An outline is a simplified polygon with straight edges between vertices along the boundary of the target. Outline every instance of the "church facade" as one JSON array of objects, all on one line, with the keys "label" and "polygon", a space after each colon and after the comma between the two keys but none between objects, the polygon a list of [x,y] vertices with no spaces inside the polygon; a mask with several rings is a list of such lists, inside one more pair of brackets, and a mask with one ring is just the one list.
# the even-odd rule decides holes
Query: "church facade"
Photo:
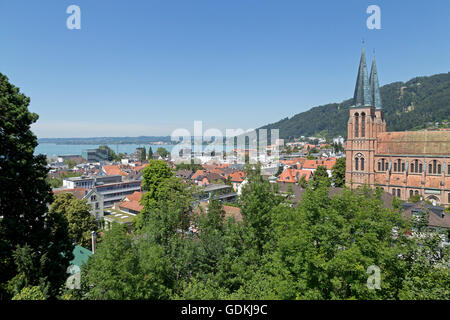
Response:
[{"label": "church facade", "polygon": [[412,196],[418,194],[425,199],[437,204],[450,205],[450,131],[421,131],[387,132],[380,93],[376,64],[374,57],[369,77],[363,47],[354,95],[354,105],[350,108],[348,124],[348,136],[346,148],[346,183],[348,187],[355,188],[365,185],[373,187],[379,187],[403,200],[407,200]]}]

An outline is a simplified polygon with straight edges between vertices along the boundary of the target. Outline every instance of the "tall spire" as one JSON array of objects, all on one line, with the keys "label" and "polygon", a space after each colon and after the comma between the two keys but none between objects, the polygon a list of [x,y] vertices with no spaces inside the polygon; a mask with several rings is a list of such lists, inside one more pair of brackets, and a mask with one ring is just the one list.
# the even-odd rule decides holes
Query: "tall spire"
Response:
[{"label": "tall spire", "polygon": [[356,85],[354,95],[354,107],[372,106],[372,94],[370,86],[365,56],[364,41],[363,43],[361,57],[358,73]]},{"label": "tall spire", "polygon": [[379,86],[376,64],[375,60],[375,56],[374,55],[371,69],[370,80],[369,79],[370,86],[372,93],[372,98],[374,106],[377,109],[382,109],[382,104]]}]

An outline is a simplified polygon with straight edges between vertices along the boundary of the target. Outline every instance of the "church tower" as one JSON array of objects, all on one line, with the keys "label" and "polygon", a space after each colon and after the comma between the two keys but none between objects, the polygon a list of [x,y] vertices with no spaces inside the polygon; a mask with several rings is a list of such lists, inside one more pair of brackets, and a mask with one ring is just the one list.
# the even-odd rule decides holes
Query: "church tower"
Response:
[{"label": "church tower", "polygon": [[364,184],[375,185],[375,154],[377,138],[378,133],[386,131],[386,124],[383,115],[376,64],[374,57],[369,80],[365,54],[365,50],[363,45],[354,94],[354,105],[350,107],[349,113],[346,155],[346,183],[348,187],[356,188]]}]

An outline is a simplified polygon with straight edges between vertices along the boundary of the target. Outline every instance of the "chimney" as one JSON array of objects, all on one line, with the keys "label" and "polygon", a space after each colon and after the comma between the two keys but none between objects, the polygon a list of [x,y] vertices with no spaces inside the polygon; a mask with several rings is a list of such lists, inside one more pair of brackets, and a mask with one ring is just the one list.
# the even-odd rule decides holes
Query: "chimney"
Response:
[{"label": "chimney", "polygon": [[95,253],[96,245],[96,232],[94,231],[91,232],[92,251],[93,255]]}]

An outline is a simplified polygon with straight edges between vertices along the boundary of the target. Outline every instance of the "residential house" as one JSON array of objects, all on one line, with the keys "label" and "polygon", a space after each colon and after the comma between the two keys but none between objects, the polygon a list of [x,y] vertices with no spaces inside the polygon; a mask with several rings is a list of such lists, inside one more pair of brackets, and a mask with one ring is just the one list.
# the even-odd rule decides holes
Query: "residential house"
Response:
[{"label": "residential house", "polygon": [[305,181],[309,181],[309,180],[313,175],[313,171],[309,170],[297,169],[291,169],[290,168],[283,170],[283,171],[278,178],[278,182],[285,183],[299,183],[303,176],[305,179]]},{"label": "residential house", "polygon": [[132,194],[124,197],[121,202],[119,202],[114,205],[114,209],[127,213],[135,215],[139,214],[142,210],[144,206],[140,204],[141,197],[142,199],[143,192],[139,191],[137,191]]}]

